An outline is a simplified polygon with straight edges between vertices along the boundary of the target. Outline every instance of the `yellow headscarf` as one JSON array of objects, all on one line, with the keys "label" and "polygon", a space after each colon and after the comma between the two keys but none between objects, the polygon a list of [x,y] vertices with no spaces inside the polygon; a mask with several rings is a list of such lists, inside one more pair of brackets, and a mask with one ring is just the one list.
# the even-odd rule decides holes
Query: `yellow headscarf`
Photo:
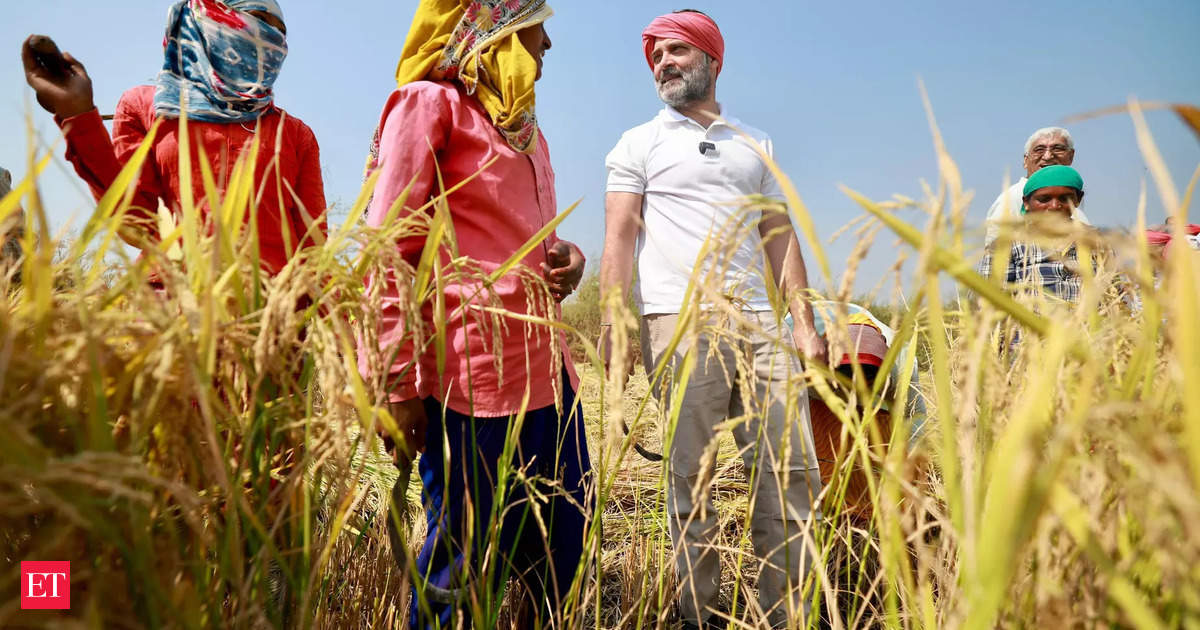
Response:
[{"label": "yellow headscarf", "polygon": [[517,37],[519,30],[542,23],[554,13],[545,0],[421,0],[409,31],[397,71],[398,86],[420,80],[456,80],[480,101],[494,124],[513,148],[524,153],[533,153],[536,146],[538,130],[535,113],[535,94],[536,62]]}]

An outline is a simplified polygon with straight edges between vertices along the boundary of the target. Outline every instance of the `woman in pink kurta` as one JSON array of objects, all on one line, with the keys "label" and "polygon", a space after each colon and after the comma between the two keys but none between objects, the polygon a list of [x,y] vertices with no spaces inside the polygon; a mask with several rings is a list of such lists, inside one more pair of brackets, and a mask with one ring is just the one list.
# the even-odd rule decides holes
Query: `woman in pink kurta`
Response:
[{"label": "woman in pink kurta", "polygon": [[[366,221],[378,228],[398,196],[413,182],[406,207],[421,206],[439,192],[438,171],[447,189],[471,179],[447,198],[459,255],[469,257],[485,274],[494,271],[556,215],[554,176],[545,139],[540,133],[531,155],[514,150],[495,129],[482,105],[455,81],[415,81],[393,92],[385,105],[380,124],[378,164],[381,172]],[[392,363],[388,397],[392,403],[431,395],[459,413],[482,417],[498,417],[554,404],[559,389],[558,378],[565,366],[572,386],[578,385],[562,333],[511,319],[499,345],[494,344],[491,315],[469,310],[468,305],[491,307],[498,301],[510,313],[540,317],[559,316],[539,307],[547,304],[544,296],[532,295],[516,273],[509,273],[485,291],[481,278],[448,281],[445,288],[446,329],[445,368],[439,373],[434,351],[413,354],[413,336],[406,331],[396,286],[386,286],[379,343],[393,353],[397,344],[401,349]],[[556,238],[553,233],[546,243],[534,248],[521,264],[535,271],[549,265]],[[405,261],[416,269],[425,244],[424,233],[402,239],[397,245]],[[422,314],[427,330],[433,330],[433,303],[426,302]],[[444,249],[439,262],[448,267],[451,258]]]},{"label": "woman in pink kurta", "polygon": [[[384,107],[379,126],[374,164],[379,177],[368,213],[368,224],[381,228],[394,204],[411,184],[397,220],[409,219],[445,190],[456,189],[445,198],[454,237],[456,259],[445,242],[438,248],[445,316],[438,322],[432,298],[420,304],[420,325],[407,319],[405,272],[369,280],[368,292],[379,291],[384,299],[377,347],[359,346],[360,371],[381,389],[402,437],[400,466],[409,466],[407,455],[425,448],[419,462],[428,535],[417,557],[409,620],[412,628],[469,627],[479,609],[469,602],[503,602],[500,575],[521,580],[534,603],[536,628],[563,619],[561,606],[583,560],[583,546],[590,509],[585,483],[590,466],[580,408],[574,396],[578,381],[561,331],[525,319],[558,319],[558,301],[572,291],[582,275],[583,259],[577,247],[549,235],[511,271],[489,284],[484,280],[533,238],[556,214],[554,179],[547,144],[535,122],[533,85],[550,42],[541,24],[552,13],[543,0],[421,0],[398,71],[398,87]],[[427,245],[425,231],[414,231],[396,244],[406,265],[416,269]],[[501,474],[506,444],[515,443],[510,466],[525,471],[521,476]],[[372,374],[370,357],[387,357],[386,374]],[[444,348],[433,348],[429,336],[439,325],[444,332]],[[529,494],[529,485],[538,486],[536,501]],[[485,557],[501,565],[483,567]]]}]

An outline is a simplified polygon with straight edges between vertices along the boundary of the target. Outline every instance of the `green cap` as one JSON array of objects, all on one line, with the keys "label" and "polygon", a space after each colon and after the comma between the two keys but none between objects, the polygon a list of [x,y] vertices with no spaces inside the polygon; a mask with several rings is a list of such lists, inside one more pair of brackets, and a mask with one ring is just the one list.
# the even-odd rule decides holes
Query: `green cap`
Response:
[{"label": "green cap", "polygon": [[1079,173],[1070,166],[1058,165],[1051,165],[1041,169],[1029,176],[1022,192],[1022,198],[1026,199],[1033,193],[1042,188],[1058,186],[1071,187],[1083,193],[1083,180]]}]

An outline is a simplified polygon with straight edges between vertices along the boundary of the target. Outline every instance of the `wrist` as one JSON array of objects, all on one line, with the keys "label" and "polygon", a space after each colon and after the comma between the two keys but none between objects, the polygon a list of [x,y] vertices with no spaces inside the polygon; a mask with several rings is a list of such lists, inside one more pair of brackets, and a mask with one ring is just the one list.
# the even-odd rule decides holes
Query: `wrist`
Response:
[{"label": "wrist", "polygon": [[65,103],[61,115],[64,118],[69,118],[93,111],[97,109],[94,102],[90,99]]},{"label": "wrist", "polygon": [[65,125],[74,119],[97,111],[96,106],[90,101],[86,103],[72,104],[64,104],[56,110],[54,118],[60,127]]}]

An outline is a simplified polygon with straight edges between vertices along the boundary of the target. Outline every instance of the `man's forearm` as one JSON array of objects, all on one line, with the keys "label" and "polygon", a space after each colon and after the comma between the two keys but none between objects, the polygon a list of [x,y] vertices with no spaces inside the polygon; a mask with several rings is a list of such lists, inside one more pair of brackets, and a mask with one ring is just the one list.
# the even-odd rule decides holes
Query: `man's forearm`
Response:
[{"label": "man's forearm", "polygon": [[796,279],[800,281],[788,283],[786,287],[781,287],[782,294],[790,297],[789,310],[797,322],[802,322],[811,327],[813,326],[813,316],[810,302],[807,296],[808,288],[806,269],[802,257],[797,254],[795,263],[787,266],[791,270],[790,279]]},{"label": "man's forearm", "polygon": [[814,317],[810,301],[807,296],[808,291],[807,270],[796,238],[793,234],[790,238],[792,242],[783,263],[784,271],[780,283],[780,294],[788,299],[789,312],[791,312],[795,327],[811,330],[815,328]]},{"label": "man's forearm", "polygon": [[764,219],[760,228],[764,242],[765,253],[774,275],[781,298],[785,300],[795,326],[801,329],[813,329],[814,325],[812,308],[806,295],[808,287],[807,271],[798,240],[785,214],[779,214]]},{"label": "man's forearm", "polygon": [[640,215],[642,196],[629,193],[609,193],[606,197],[606,233],[600,273],[600,296],[602,303],[602,323],[611,323],[616,315],[614,307],[623,307],[629,295],[633,275],[634,253],[637,237],[640,230]]},{"label": "man's forearm", "polygon": [[[624,304],[629,292],[632,279],[633,253],[631,248],[620,247],[611,249],[606,246],[603,256],[600,275],[600,294],[602,302],[602,322],[608,323],[613,321],[615,314],[612,307],[616,304]],[[620,298],[610,297],[615,291]]]}]

